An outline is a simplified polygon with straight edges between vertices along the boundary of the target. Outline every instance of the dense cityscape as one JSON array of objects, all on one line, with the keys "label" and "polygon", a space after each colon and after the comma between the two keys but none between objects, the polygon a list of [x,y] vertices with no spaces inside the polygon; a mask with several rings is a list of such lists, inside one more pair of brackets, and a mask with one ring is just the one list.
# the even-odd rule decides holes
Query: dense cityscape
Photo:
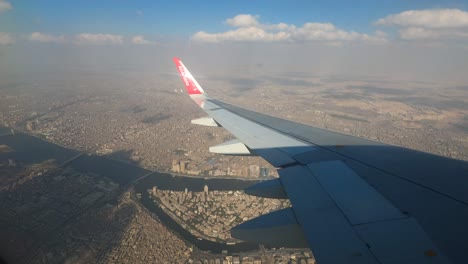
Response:
[{"label": "dense cityscape", "polygon": [[[227,250],[217,253],[201,250],[164,224],[157,215],[139,200],[150,197],[152,203],[197,238],[222,244],[237,244],[242,242],[230,237],[230,228],[262,214],[290,206],[288,201],[262,198],[247,195],[241,190],[211,190],[209,183],[201,190],[183,189],[175,190],[149,185],[137,192],[132,186],[137,178],[151,177],[153,172],[171,173],[179,177],[193,177],[255,180],[277,177],[276,169],[260,158],[215,155],[207,151],[209,147],[233,138],[222,128],[203,127],[190,124],[190,120],[204,115],[185,94],[172,88],[181,86],[178,79],[150,74],[138,77],[138,82],[130,75],[117,82],[102,82],[98,74],[68,86],[65,76],[47,83],[36,83],[34,78],[12,89],[7,86],[1,90],[0,121],[4,127],[1,138],[2,162],[0,167],[3,176],[1,199],[3,248],[7,249],[10,258],[23,263],[57,263],[68,261],[79,263],[163,262],[216,263],[313,263],[313,256],[309,249],[266,248],[261,245],[250,252],[231,252]],[[468,141],[465,127],[466,104],[437,101],[436,84],[425,84],[425,97],[434,91],[428,102],[402,102],[389,97],[391,87],[371,87],[364,81],[333,82],[334,89],[329,88],[328,77],[306,79],[302,77],[303,82],[322,82],[321,88],[302,86],[282,86],[273,90],[274,82],[268,82],[235,97],[229,89],[231,80],[205,79],[206,86],[228,87],[213,91],[215,95],[230,102],[258,111],[341,132],[466,160],[468,156]],[[71,154],[47,157],[22,162],[21,153],[27,153],[26,147],[22,150],[9,143],[22,132],[77,152]],[[135,179],[122,182],[89,167],[85,170],[76,169],[90,154],[101,156],[116,162],[145,169]],[[447,88],[445,97],[455,101],[463,100],[464,90]],[[314,96],[313,104],[309,104],[308,96]],[[283,77],[291,82],[297,78]],[[135,87],[131,94],[125,89]],[[250,103],[247,98],[258,98]],[[265,94],[264,89],[275,91]]]},{"label": "dense cityscape", "polygon": [[179,222],[194,234],[209,240],[227,243],[234,243],[237,241],[231,237],[230,230],[237,225],[248,220],[270,212],[289,207],[289,202],[286,200],[259,198],[252,196],[246,195],[239,191],[228,191],[224,192],[214,191],[209,192],[209,188],[206,184],[203,192],[189,192],[187,189],[183,192],[165,191],[158,190],[156,186],[152,188],[151,193],[158,203],[171,214]]}]

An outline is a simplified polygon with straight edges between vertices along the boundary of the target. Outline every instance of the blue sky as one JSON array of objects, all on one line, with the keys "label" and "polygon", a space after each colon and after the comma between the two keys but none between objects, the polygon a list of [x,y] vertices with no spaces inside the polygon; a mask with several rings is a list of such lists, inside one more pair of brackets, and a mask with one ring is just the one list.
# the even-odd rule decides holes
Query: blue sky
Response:
[{"label": "blue sky", "polygon": [[128,0],[96,1],[86,0],[76,1],[50,0],[24,1],[0,0],[0,53],[5,69],[10,69],[13,63],[27,67],[34,60],[40,65],[46,61],[60,65],[71,62],[100,63],[113,67],[122,64],[139,65],[139,69],[155,69],[157,63],[171,63],[171,57],[177,55],[191,62],[204,61],[203,65],[211,65],[214,70],[223,70],[230,65],[240,68],[269,62],[270,68],[282,71],[295,67],[317,73],[395,76],[419,79],[440,79],[466,84],[468,78],[468,0],[381,0],[273,1],[179,1],[132,1]]},{"label": "blue sky", "polygon": [[329,22],[342,29],[368,33],[373,32],[377,27],[371,23],[380,18],[407,10],[443,8],[455,8],[467,11],[468,1],[453,1],[411,0],[377,1],[373,0],[361,1],[215,1],[130,1],[126,0],[112,1],[72,1],[47,0],[43,1],[10,1],[13,8],[6,12],[0,14],[0,31],[16,33],[45,32],[52,34],[74,34],[83,32],[94,33],[104,33],[128,35],[142,34],[147,35],[154,35],[189,36],[197,31],[216,32],[226,30],[230,27],[222,22],[238,14],[246,14],[259,15],[262,22],[269,23],[285,23],[299,25],[309,22]]}]

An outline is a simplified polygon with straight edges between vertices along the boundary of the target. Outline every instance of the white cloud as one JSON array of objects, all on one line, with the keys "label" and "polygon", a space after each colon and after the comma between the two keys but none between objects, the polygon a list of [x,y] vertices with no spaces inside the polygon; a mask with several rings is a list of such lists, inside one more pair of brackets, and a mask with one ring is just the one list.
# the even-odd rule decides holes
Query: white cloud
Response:
[{"label": "white cloud", "polygon": [[10,45],[16,42],[14,38],[11,34],[3,32],[0,32],[0,45]]},{"label": "white cloud", "polygon": [[7,11],[12,9],[12,5],[8,2],[3,0],[0,0],[0,13]]},{"label": "white cloud", "polygon": [[258,20],[259,16],[258,15],[254,16],[249,14],[240,14],[232,18],[226,19],[226,23],[234,27],[245,27],[256,26],[259,24]]},{"label": "white cloud", "polygon": [[34,42],[51,43],[61,43],[66,42],[66,41],[65,37],[61,35],[59,36],[47,34],[39,32],[33,32],[28,38],[29,40]]},{"label": "white cloud", "polygon": [[113,44],[122,44],[123,42],[123,37],[122,35],[102,34],[97,34],[83,33],[75,36],[76,43],[81,45],[82,44],[100,45]]},{"label": "white cloud", "polygon": [[216,33],[209,33],[202,31],[195,33],[192,38],[197,41],[204,42],[210,42],[214,43],[227,41],[250,42],[293,42],[316,41],[329,43],[335,45],[342,41],[386,42],[386,35],[382,34],[369,35],[352,31],[347,31],[337,28],[332,23],[306,23],[299,27],[295,25],[283,23],[273,24],[263,24],[259,22],[259,16],[255,16],[247,14],[242,14],[226,20],[226,23],[237,28],[226,32]]},{"label": "white cloud", "polygon": [[328,23],[306,23],[301,27],[293,31],[294,33],[294,37],[299,40],[307,40],[330,41],[343,41],[365,39],[369,39],[368,35],[355,32],[350,32],[338,29],[332,24]]},{"label": "white cloud", "polygon": [[146,45],[151,44],[151,42],[145,39],[144,36],[140,35],[138,35],[133,37],[132,37],[131,41],[133,44],[142,45]]},{"label": "white cloud", "polygon": [[439,29],[446,28],[468,28],[468,12],[463,11],[458,9],[432,9],[430,10],[411,10],[402,12],[398,14],[390,15],[384,18],[377,20],[374,24],[381,25],[393,25],[405,27],[419,27]]},{"label": "white cloud", "polygon": [[463,40],[468,38],[468,12],[457,9],[429,9],[427,10],[410,10],[388,16],[375,21],[374,24],[378,25],[399,27],[398,32],[400,39],[409,40],[436,40],[440,41],[447,40]]},{"label": "white cloud", "polygon": [[291,36],[287,33],[283,32],[277,32],[273,33],[267,32],[263,29],[256,27],[243,27],[235,30],[231,30],[226,32],[212,34],[201,31],[195,34],[193,37],[194,40],[205,42],[210,42],[214,43],[226,41],[265,41],[269,42],[274,41],[286,41]]}]

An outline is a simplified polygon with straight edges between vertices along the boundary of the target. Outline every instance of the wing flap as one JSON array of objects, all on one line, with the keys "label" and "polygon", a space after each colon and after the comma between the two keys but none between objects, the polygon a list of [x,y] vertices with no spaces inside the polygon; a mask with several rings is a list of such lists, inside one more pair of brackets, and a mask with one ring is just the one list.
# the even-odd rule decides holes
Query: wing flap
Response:
[{"label": "wing flap", "polygon": [[372,263],[378,259],[377,263],[448,263],[446,258],[415,219],[403,214],[372,187],[365,182],[341,161],[329,161],[310,164],[306,166],[298,165],[279,170],[280,180],[289,198],[298,221],[303,228],[308,242],[313,250],[317,261],[325,263]]},{"label": "wing flap", "polygon": [[335,202],[340,209],[345,215],[352,225],[363,224],[372,222],[402,218],[407,217],[394,206],[378,192],[341,161],[329,161],[325,162],[317,162],[308,164],[307,166],[314,176]]},{"label": "wing flap", "polygon": [[404,218],[388,221],[382,221],[356,226],[355,229],[362,238],[368,244],[371,251],[382,264],[403,263],[450,263],[447,259],[435,246],[429,237],[416,221],[412,218]]},{"label": "wing flap", "polygon": [[307,168],[303,166],[298,165],[285,168],[279,170],[280,178],[293,207],[294,212],[306,235],[307,240],[314,253],[315,258],[320,262],[325,263],[377,263],[365,244],[359,237],[346,218],[333,201]]}]

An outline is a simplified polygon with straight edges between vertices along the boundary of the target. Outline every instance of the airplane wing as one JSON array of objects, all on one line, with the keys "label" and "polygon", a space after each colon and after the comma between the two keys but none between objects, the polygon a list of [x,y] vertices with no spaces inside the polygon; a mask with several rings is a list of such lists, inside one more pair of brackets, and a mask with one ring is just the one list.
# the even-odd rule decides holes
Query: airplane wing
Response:
[{"label": "airplane wing", "polygon": [[468,162],[457,160],[342,134],[273,117],[234,106],[209,97],[180,60],[174,57],[175,63],[190,96],[209,116],[191,121],[195,124],[224,127],[238,139],[209,148],[211,152],[232,155],[259,155],[278,169],[279,179],[264,181],[249,188],[245,192],[259,196],[290,199],[292,207],[255,218],[236,227],[231,231],[234,237],[266,244],[275,244],[282,241],[288,246],[309,246],[318,263],[466,263],[468,256]]}]

